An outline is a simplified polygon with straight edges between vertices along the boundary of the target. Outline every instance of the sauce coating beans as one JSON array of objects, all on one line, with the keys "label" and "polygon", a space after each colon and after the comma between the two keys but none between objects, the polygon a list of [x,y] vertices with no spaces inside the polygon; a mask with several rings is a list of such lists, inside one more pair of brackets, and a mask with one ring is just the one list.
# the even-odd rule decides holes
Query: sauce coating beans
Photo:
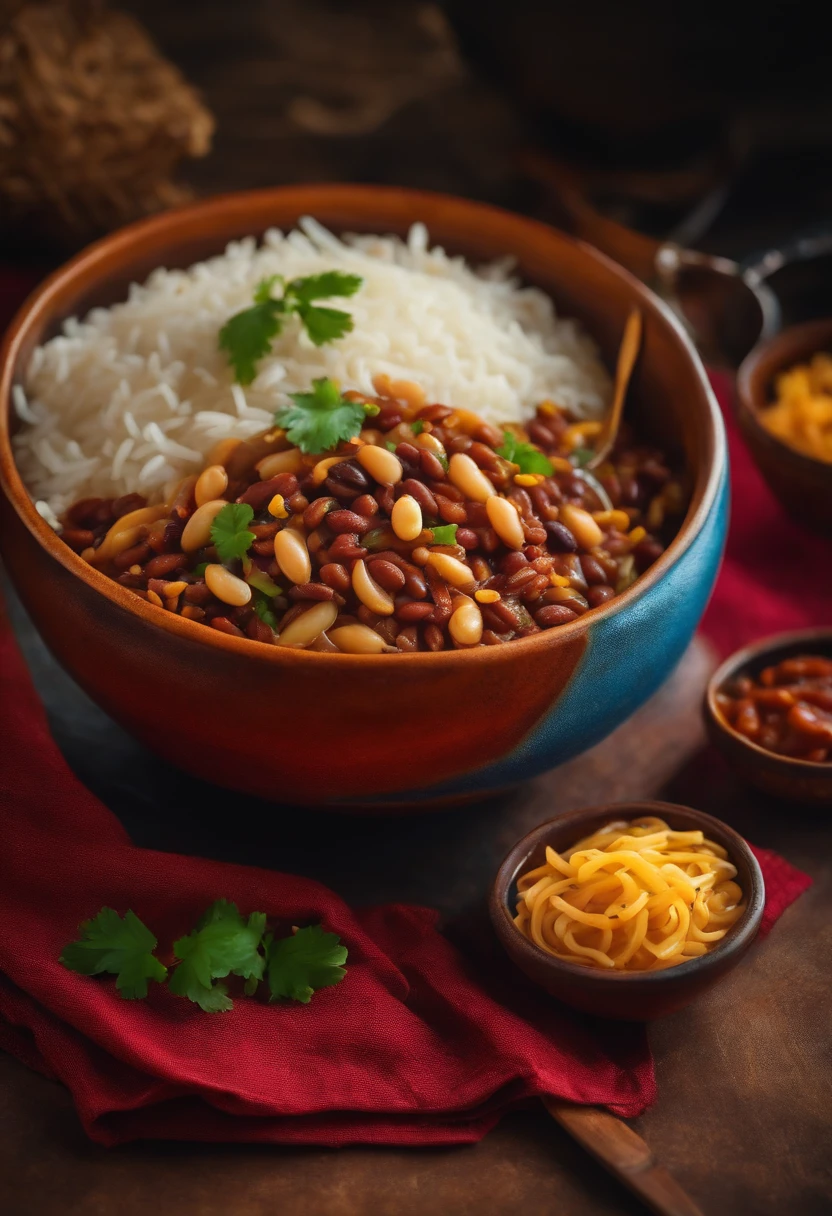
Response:
[{"label": "sauce coating beans", "polygon": [[[380,408],[360,435],[328,453],[306,454],[273,431],[266,442],[283,448],[256,459],[264,449],[258,438],[217,444],[202,472],[182,482],[169,503],[150,506],[139,495],[79,501],[66,513],[64,539],[86,560],[158,608],[232,635],[268,644],[356,655],[383,655],[493,646],[569,624],[627,589],[663,552],[686,506],[685,493],[660,452],[637,442],[624,427],[615,453],[591,475],[582,469],[580,446],[591,433],[561,408],[545,402],[525,429],[511,426],[516,463],[500,453],[506,437],[473,414],[426,401],[417,386],[396,384],[396,397],[364,398]],[[240,555],[224,562],[211,534],[219,512],[236,502],[252,512]],[[809,724],[800,729],[800,715],[821,713],[823,706],[799,706],[797,734],[809,739]],[[760,706],[745,696],[760,721]],[[762,723],[774,739],[774,723]]]},{"label": "sauce coating beans", "polygon": [[832,763],[832,659],[819,656],[806,655],[783,660],[779,664],[765,668],[756,679],[748,675],[738,676],[722,688],[716,697],[717,706],[728,722],[738,733],[771,752],[812,762]]}]

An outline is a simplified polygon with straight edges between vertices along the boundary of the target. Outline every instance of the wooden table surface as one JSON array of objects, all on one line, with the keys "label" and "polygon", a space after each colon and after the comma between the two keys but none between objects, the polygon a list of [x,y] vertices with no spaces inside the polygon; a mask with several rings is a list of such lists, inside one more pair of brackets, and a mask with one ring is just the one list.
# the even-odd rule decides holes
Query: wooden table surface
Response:
[{"label": "wooden table surface", "polygon": [[[501,799],[453,812],[389,820],[352,818],[307,812],[279,820],[265,803],[256,853],[236,850],[231,858],[314,875],[356,903],[398,899],[438,905],[451,923],[477,913],[500,859],[517,837],[552,813],[604,800],[658,797],[688,803],[723,817],[758,844],[774,848],[814,876],[815,884],[726,980],[697,1004],[650,1028],[659,1084],[659,1101],[635,1124],[655,1153],[710,1216],[819,1216],[832,1210],[832,828],[826,815],[777,805],[742,789],[705,745],[698,705],[714,656],[697,641],[664,688],[635,717],[587,754]],[[0,1055],[0,1211],[6,1216],[141,1216],[150,1208],[164,1216],[364,1216],[405,1216],[522,1213],[526,1216],[622,1216],[642,1210],[538,1108],[512,1114],[478,1146],[443,1150],[350,1149],[341,1151],[151,1144],[104,1150],[86,1141],[66,1090]],[[151,846],[229,858],[221,824],[227,793],[186,778],[148,754],[94,707],[50,659],[17,605],[13,617],[57,739],[74,769],[121,816],[137,842]]]}]

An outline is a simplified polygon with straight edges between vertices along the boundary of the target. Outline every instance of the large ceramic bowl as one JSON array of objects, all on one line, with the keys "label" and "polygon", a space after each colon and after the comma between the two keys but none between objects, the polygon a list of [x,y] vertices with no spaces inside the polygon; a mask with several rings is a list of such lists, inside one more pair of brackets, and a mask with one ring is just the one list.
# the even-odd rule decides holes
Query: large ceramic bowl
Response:
[{"label": "large ceramic bowl", "polygon": [[[24,305],[4,340],[0,386],[0,469],[3,551],[9,570],[34,621],[53,653],[92,698],[156,752],[185,769],[226,786],[285,802],[382,809],[465,799],[504,788],[566,760],[607,735],[659,686],[684,651],[706,604],[717,570],[726,524],[727,476],[723,424],[702,367],[676,321],[646,288],[598,253],[536,222],[460,199],[387,188],[324,185],[253,192],[214,199],[134,224],[91,247],[47,280]],[[128,284],[159,265],[182,267],[222,249],[227,240],[275,226],[288,227],[308,213],[338,231],[404,232],[414,220],[426,221],[433,240],[476,261],[514,254],[522,277],[550,292],[563,314],[580,317],[612,365],[629,309],[638,304],[645,318],[645,339],[630,397],[636,424],[686,466],[692,482],[692,501],[680,532],[659,561],[622,596],[565,626],[503,646],[461,651],[374,656],[333,655],[273,648],[213,631],[142,601],[82,561],[49,528],[31,504],[14,464],[9,441],[10,393],[36,345],[55,333],[63,318],[124,297]]]}]

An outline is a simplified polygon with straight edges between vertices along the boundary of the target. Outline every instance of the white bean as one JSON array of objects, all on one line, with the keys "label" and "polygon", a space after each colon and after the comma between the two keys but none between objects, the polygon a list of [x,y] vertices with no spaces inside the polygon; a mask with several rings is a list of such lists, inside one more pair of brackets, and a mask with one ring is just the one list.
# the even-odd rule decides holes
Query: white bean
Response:
[{"label": "white bean", "polygon": [[382,616],[392,615],[395,607],[393,597],[380,587],[370,575],[363,560],[359,560],[354,563],[352,574],[352,583],[354,591],[363,604],[376,614]]},{"label": "white bean", "polygon": [[198,478],[194,490],[195,500],[198,507],[209,501],[219,499],[225,492],[228,485],[228,476],[224,467],[220,464],[213,464],[204,469]]},{"label": "white bean", "polygon": [[590,549],[601,544],[603,537],[602,530],[589,512],[573,504],[568,504],[560,508],[559,520],[571,531],[582,548]]},{"label": "white bean", "polygon": [[459,644],[468,646],[478,644],[481,640],[483,629],[483,623],[481,613],[476,603],[466,598],[452,614],[448,623],[449,631],[453,640]]},{"label": "white bean", "polygon": [[416,499],[409,495],[402,495],[394,504],[391,515],[391,523],[396,536],[400,539],[406,541],[415,540],[421,533],[423,526],[422,510]]},{"label": "white bean", "polygon": [[238,607],[245,606],[251,599],[251,587],[243,580],[234,575],[222,565],[213,563],[207,565],[204,574],[205,581],[210,591],[224,603]]},{"label": "white bean", "polygon": [[300,585],[307,583],[311,575],[311,560],[305,537],[301,532],[294,528],[286,527],[274,536],[274,548],[275,558],[283,574],[293,583]]},{"label": "white bean", "polygon": [[216,499],[207,501],[197,508],[187,521],[182,534],[180,543],[183,552],[193,552],[208,545],[211,540],[211,527],[217,515],[227,504],[224,499]]},{"label": "white bean", "polygon": [[321,601],[296,618],[278,635],[276,645],[285,647],[300,648],[307,647],[331,627],[338,615],[338,607],[331,601]]},{"label": "white bean", "polygon": [[472,459],[464,453],[455,453],[450,457],[449,468],[449,477],[452,483],[470,500],[484,503],[495,494],[494,486]]},{"label": "white bean", "polygon": [[384,485],[395,485],[402,479],[403,471],[401,463],[395,454],[382,447],[365,443],[358,451],[357,460],[377,483]]},{"label": "white bean", "polygon": [[490,524],[499,537],[507,547],[517,550],[521,549],[525,543],[525,536],[518,512],[514,504],[507,499],[494,495],[486,501],[486,510]]}]

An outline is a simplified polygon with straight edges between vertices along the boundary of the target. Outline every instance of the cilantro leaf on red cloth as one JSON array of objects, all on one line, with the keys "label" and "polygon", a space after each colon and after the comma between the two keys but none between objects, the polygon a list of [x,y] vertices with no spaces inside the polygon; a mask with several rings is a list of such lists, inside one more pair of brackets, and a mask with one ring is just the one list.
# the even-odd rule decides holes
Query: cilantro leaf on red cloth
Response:
[{"label": "cilantro leaf on red cloth", "polygon": [[80,925],[81,937],[64,948],[59,960],[67,969],[86,976],[108,973],[116,976],[116,986],[121,996],[127,999],[140,999],[147,995],[149,981],[163,982],[168,970],[153,954],[158,940],[134,913],[128,909],[123,918],[112,908],[104,907],[96,916]]},{"label": "cilantro leaf on red cloth", "polygon": [[323,931],[320,924],[298,929],[289,937],[279,939],[269,938],[267,942],[267,979],[272,1001],[284,996],[303,1003],[308,1003],[316,990],[340,983],[346,975],[345,964],[348,954],[347,948],[342,945],[337,934]]},{"label": "cilantro leaf on red cloth", "polygon": [[265,961],[260,949],[266,922],[265,913],[253,913],[244,921],[235,903],[221,899],[214,902],[201,919],[194,931],[174,942],[174,954],[181,962],[170,971],[169,986],[173,994],[186,997],[208,1012],[227,1011],[234,1007],[227,994],[227,986],[213,981],[233,974],[248,980],[260,980],[263,976]]}]

